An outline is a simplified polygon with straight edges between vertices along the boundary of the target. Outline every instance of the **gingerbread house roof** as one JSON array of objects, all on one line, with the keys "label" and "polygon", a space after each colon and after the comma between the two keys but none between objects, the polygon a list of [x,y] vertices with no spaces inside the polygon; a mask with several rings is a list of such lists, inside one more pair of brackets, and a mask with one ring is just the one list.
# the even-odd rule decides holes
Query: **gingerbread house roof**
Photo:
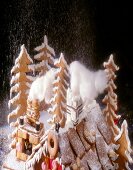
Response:
[{"label": "gingerbread house roof", "polygon": [[[92,169],[92,170],[97,169],[111,169],[111,170],[115,169],[119,169],[119,165],[116,161],[119,156],[116,152],[119,148],[119,144],[113,144],[112,141],[112,132],[109,126],[106,121],[101,109],[97,103],[93,103],[92,106],[88,107],[88,110],[84,110],[86,116],[85,117],[76,127],[70,128],[66,131],[60,132],[58,134],[58,139],[60,156],[59,156],[61,163],[64,167],[68,167],[74,169],[78,169],[78,168],[87,170]],[[49,131],[49,129],[42,138],[40,144],[36,146],[33,153],[32,154],[29,158],[26,163],[27,168],[35,167],[33,166],[38,163],[41,158],[42,154],[46,155],[48,151],[47,150],[47,139]],[[117,140],[120,136],[120,134],[117,138]],[[126,165],[127,167],[127,163],[126,161]]]}]

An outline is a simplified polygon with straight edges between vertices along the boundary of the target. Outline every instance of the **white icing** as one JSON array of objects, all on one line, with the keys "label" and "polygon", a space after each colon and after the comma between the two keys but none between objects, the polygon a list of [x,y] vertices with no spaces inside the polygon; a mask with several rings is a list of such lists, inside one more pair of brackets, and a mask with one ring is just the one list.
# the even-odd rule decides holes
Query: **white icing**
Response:
[{"label": "white icing", "polygon": [[65,68],[64,72],[67,77],[70,77],[70,74],[69,73]]},{"label": "white icing", "polygon": [[130,155],[132,151],[131,146],[130,139],[129,141],[128,131],[127,124],[126,120],[124,120],[121,126],[121,129],[118,135],[115,137],[115,141],[118,141],[121,137],[124,132],[124,134],[126,139],[127,145],[126,147],[125,145],[126,150],[125,151],[125,155],[127,158],[129,162],[133,162],[133,161]]},{"label": "white icing", "polygon": [[15,85],[11,87],[10,92],[10,98],[12,98],[12,93],[14,92],[18,92],[18,91],[20,84],[21,83],[19,83],[15,84]]},{"label": "white icing", "polygon": [[63,80],[66,86],[67,86],[68,88],[69,84],[65,79]]},{"label": "white icing", "polygon": [[54,64],[55,59],[48,53],[47,52],[47,56]]},{"label": "white icing", "polygon": [[44,69],[45,68],[47,72],[48,69],[49,71],[51,67],[48,65],[47,61],[43,60],[41,62],[36,64],[35,66],[35,70],[39,69],[40,68]]},{"label": "white icing", "polygon": [[48,111],[48,113],[54,113],[54,112],[58,106],[59,105],[55,103],[52,107],[53,108],[49,108]]},{"label": "white icing", "polygon": [[31,83],[30,85],[27,81],[26,84],[26,85],[29,89],[31,87]]},{"label": "white icing", "polygon": [[48,44],[48,40],[46,34],[44,37],[44,43],[42,43],[42,45],[35,48],[36,51],[39,51],[46,47],[53,56],[55,56],[55,54],[54,49],[49,46]]},{"label": "white icing", "polygon": [[115,69],[115,70],[119,70],[119,67],[114,63],[113,54],[111,54],[109,59],[108,62],[104,62],[103,66],[104,64],[104,68],[105,67],[111,64]]},{"label": "white icing", "polygon": [[36,80],[36,77],[30,76],[27,75],[27,77],[26,75],[27,79],[31,81],[32,82]]},{"label": "white icing", "polygon": [[63,62],[63,63],[68,70],[69,70],[69,68],[65,59],[64,60],[64,56],[62,52],[60,55],[60,58],[57,60],[55,60],[54,65],[57,65]]},{"label": "white icing", "polygon": [[59,83],[61,80],[62,79],[58,76],[56,80],[54,80],[53,84]]},{"label": "white icing", "polygon": [[28,65],[28,68],[30,72],[31,70],[34,74],[35,69],[35,65],[34,64],[32,65]]},{"label": "white icing", "polygon": [[26,53],[27,58],[32,64],[33,62],[33,60],[32,60],[27,52],[26,47],[25,49],[24,43],[21,47],[21,51],[18,57],[15,61],[15,64],[17,64],[22,57],[24,52],[25,53]]},{"label": "white icing", "polygon": [[10,117],[17,115],[18,111],[21,109],[21,105],[18,105],[17,108],[10,113],[8,115],[8,124],[10,120]]},{"label": "white icing", "polygon": [[127,169],[125,170],[131,170],[128,165],[128,162],[125,162],[125,166]]},{"label": "white icing", "polygon": [[12,85],[15,81],[16,83],[16,80],[20,77],[20,73],[15,74],[17,75],[12,76],[10,83]]},{"label": "white icing", "polygon": [[[129,149],[125,151],[125,154],[129,162],[129,163],[133,163],[133,160],[130,154],[131,154],[132,151],[131,148],[132,147],[128,148]],[[130,142],[130,141],[129,140],[129,142]]]},{"label": "white icing", "polygon": [[18,63],[14,66],[13,67],[11,70],[11,74],[13,74],[17,68],[20,68],[20,64]]},{"label": "white icing", "polygon": [[55,79],[55,69],[51,68],[50,70],[46,72],[47,73],[42,76],[36,79],[32,84],[30,89],[28,98],[31,100],[38,99],[40,101],[45,101],[46,103],[50,103],[51,97],[52,99],[53,91],[52,93],[53,85],[54,84],[52,84]]},{"label": "white icing", "polygon": [[12,105],[17,101],[18,101],[21,95],[21,92],[19,92],[13,99],[9,100],[8,105],[9,109],[11,106]]},{"label": "white icing", "polygon": [[34,56],[34,59],[40,59],[44,54],[44,52],[40,52],[40,53]]}]

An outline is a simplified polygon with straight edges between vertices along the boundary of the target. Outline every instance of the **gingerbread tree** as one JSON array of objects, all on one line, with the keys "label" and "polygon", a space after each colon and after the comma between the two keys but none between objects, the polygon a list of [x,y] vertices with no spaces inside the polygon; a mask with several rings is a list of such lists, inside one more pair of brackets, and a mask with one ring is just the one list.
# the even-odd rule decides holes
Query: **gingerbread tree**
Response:
[{"label": "gingerbread tree", "polygon": [[[8,119],[8,123],[10,120],[10,118],[16,118],[20,117],[20,116],[25,114],[27,107],[27,101],[28,91],[30,87],[31,82],[35,79],[30,75],[27,73],[32,73],[34,68],[33,65],[31,65],[33,62],[28,53],[24,45],[21,46],[21,51],[18,57],[15,61],[15,64],[12,69],[11,72],[12,77],[11,80],[10,85],[11,83],[10,95],[10,99],[8,104],[10,109],[12,105],[14,110],[10,113],[9,112]],[[15,108],[16,105],[16,109],[14,109]]]},{"label": "gingerbread tree", "polygon": [[132,162],[132,160],[130,156],[131,152],[130,139],[129,141],[128,132],[127,123],[124,119],[124,121],[121,126],[121,129],[119,129],[116,123],[119,120],[120,116],[116,114],[117,108],[117,96],[114,91],[115,91],[117,87],[116,86],[114,83],[114,81],[116,78],[115,72],[120,68],[115,64],[113,59],[113,55],[110,55],[108,62],[104,62],[105,71],[106,71],[108,79],[107,91],[107,95],[104,97],[103,102],[106,106],[104,110],[103,111],[105,115],[106,119],[106,120],[111,128],[111,129],[113,133],[112,142],[116,144],[116,145],[120,147],[116,150],[116,155],[117,153],[118,157],[115,162],[118,164],[118,168],[119,170],[124,169],[128,169],[128,162]]},{"label": "gingerbread tree", "polygon": [[116,124],[116,123],[120,117],[116,114],[117,108],[117,96],[114,91],[115,91],[117,87],[116,86],[114,82],[114,81],[116,78],[115,72],[119,70],[119,67],[115,64],[113,59],[113,55],[110,55],[110,57],[108,61],[109,62],[104,62],[105,71],[107,74],[108,82],[107,87],[106,91],[107,89],[107,95],[104,97],[103,102],[103,103],[107,105],[106,106],[104,110],[103,111],[105,115],[106,119],[109,124],[111,128],[113,133],[113,137],[114,137],[119,134],[119,129]]},{"label": "gingerbread tree", "polygon": [[54,116],[54,123],[60,123],[60,126],[63,127],[64,127],[65,123],[64,125],[65,121],[64,112],[66,112],[66,93],[67,93],[66,91],[68,87],[69,75],[68,70],[68,66],[66,62],[62,53],[61,54],[59,60],[58,60],[54,63],[55,65],[58,69],[57,70],[56,79],[53,83],[54,88],[53,89],[54,96],[51,101],[52,103],[52,108],[49,109],[49,113],[52,113]]},{"label": "gingerbread tree", "polygon": [[39,72],[40,77],[42,75],[52,67],[50,66],[54,64],[54,60],[53,56],[55,56],[55,54],[54,49],[49,46],[48,44],[48,40],[46,34],[44,37],[44,41],[41,46],[36,47],[35,50],[36,52],[37,50],[38,54],[34,56],[34,59],[38,61],[37,62],[35,66],[35,70],[38,74]]},{"label": "gingerbread tree", "polygon": [[131,146],[128,133],[128,129],[126,120],[124,120],[121,126],[121,129],[119,133],[115,138],[115,141],[118,146],[119,144],[119,147],[117,151],[116,152],[118,155],[118,160],[117,158],[116,163],[118,163],[119,167],[118,170],[126,169],[130,169],[128,165],[128,163],[133,163],[133,158],[132,160],[131,155],[132,149],[131,151]]}]

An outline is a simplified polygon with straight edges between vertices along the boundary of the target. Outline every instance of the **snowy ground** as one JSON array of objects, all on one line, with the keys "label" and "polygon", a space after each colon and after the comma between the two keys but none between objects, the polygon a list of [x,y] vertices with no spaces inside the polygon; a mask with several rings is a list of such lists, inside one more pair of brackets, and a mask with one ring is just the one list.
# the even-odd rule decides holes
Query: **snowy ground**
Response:
[{"label": "snowy ground", "polygon": [[6,99],[2,102],[0,102],[0,170],[2,165],[2,164],[5,157],[5,154],[6,156],[9,152],[10,151],[8,146],[10,142],[9,138],[8,140],[8,135],[11,131],[10,127],[7,125],[7,119],[8,109],[5,108],[9,108],[7,106],[7,102],[8,100]]},{"label": "snowy ground", "polygon": [[13,149],[7,156],[3,164],[2,169],[3,170],[11,169],[12,170],[12,169],[15,170],[24,170],[25,164],[24,162],[16,159],[15,154],[15,149]]}]

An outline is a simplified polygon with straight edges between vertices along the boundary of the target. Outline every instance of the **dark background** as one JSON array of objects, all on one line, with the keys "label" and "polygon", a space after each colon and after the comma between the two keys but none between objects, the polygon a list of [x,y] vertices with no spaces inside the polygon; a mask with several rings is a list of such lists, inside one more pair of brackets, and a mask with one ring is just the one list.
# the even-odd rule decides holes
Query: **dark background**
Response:
[{"label": "dark background", "polygon": [[76,59],[82,62],[92,69],[97,70],[95,69],[103,68],[102,63],[107,60],[110,54],[113,53],[115,58],[115,62],[120,66],[120,70],[117,73],[117,78],[116,83],[118,87],[117,91],[118,97],[119,112],[122,116],[120,123],[124,118],[128,121],[130,137],[133,142],[133,102],[132,98],[133,94],[133,77],[132,50],[133,46],[132,35],[133,30],[131,25],[133,20],[133,9],[130,1],[108,0],[35,0],[16,0],[6,1],[0,2],[0,13],[1,11],[0,20],[0,61],[0,88],[1,102],[9,92],[10,71],[15,59],[18,55],[20,51],[20,46],[24,43],[32,58],[34,54],[34,48],[43,42],[43,37],[46,33],[48,37],[49,43],[55,50],[57,58],[61,52],[63,52],[68,63]]}]

